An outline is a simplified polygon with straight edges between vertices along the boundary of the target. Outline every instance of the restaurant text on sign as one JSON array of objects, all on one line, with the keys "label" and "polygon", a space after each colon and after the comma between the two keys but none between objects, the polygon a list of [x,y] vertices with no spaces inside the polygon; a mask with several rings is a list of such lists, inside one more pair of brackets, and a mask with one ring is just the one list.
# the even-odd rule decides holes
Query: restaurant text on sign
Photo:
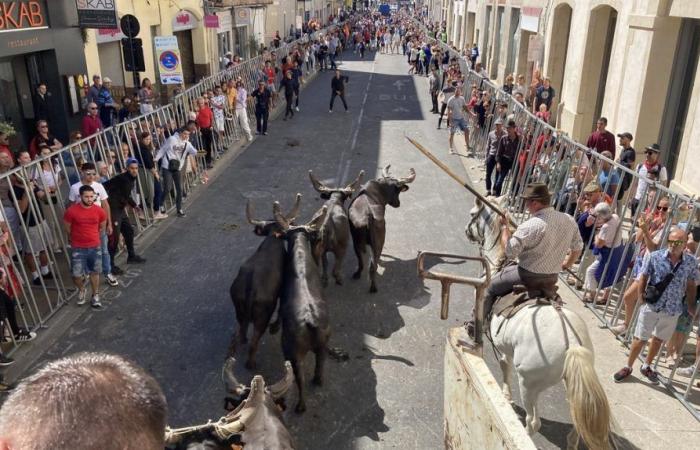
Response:
[{"label": "restaurant text on sign", "polygon": [[28,1],[6,1],[0,2],[0,32],[13,31],[34,28],[45,28],[48,26],[45,9],[42,2],[34,0]]}]

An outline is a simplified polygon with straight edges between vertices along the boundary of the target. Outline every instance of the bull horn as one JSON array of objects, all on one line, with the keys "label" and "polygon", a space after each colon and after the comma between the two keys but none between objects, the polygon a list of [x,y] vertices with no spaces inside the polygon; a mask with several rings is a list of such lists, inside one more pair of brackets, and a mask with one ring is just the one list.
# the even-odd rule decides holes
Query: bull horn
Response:
[{"label": "bull horn", "polygon": [[291,210],[287,213],[286,218],[289,223],[293,223],[299,213],[300,209],[300,204],[302,196],[299,192],[296,195],[295,202]]},{"label": "bull horn", "polygon": [[347,193],[352,193],[356,191],[359,187],[361,183],[364,176],[364,170],[361,170],[356,179],[344,189]]},{"label": "bull horn", "polygon": [[416,177],[416,173],[414,169],[410,167],[409,172],[409,176],[400,179],[399,182],[404,184],[408,184],[413,182],[414,181]]},{"label": "bull horn", "polygon": [[261,375],[256,375],[251,382],[250,388],[250,392],[245,402],[247,407],[256,407],[264,404],[266,391],[265,388],[265,381]]},{"label": "bull horn", "polygon": [[317,192],[322,193],[328,192],[331,190],[327,187],[316,178],[313,174],[312,170],[309,170],[308,174],[314,188]]},{"label": "bull horn", "polygon": [[286,231],[289,227],[289,223],[287,219],[283,216],[279,202],[275,201],[273,204],[273,214],[276,221],[281,228]]},{"label": "bull horn", "polygon": [[251,225],[258,226],[264,226],[264,221],[253,219],[253,207],[251,202],[249,198],[246,203],[246,216],[248,221]]},{"label": "bull horn", "polygon": [[236,395],[241,395],[245,388],[245,386],[238,382],[233,372],[233,368],[236,362],[235,358],[229,356],[225,362],[222,371],[222,381],[224,382],[225,388],[227,392]]},{"label": "bull horn", "polygon": [[389,178],[390,176],[390,164],[387,164],[382,170],[382,176],[385,178]]},{"label": "bull horn", "polygon": [[294,381],[294,375],[292,367],[290,361],[285,361],[285,375],[283,379],[272,385],[267,388],[270,394],[274,400],[278,400],[285,395],[293,383]]},{"label": "bull horn", "polygon": [[320,228],[321,225],[325,219],[327,212],[327,206],[323,205],[314,215],[311,219],[305,226],[307,229],[311,229],[315,230]]}]

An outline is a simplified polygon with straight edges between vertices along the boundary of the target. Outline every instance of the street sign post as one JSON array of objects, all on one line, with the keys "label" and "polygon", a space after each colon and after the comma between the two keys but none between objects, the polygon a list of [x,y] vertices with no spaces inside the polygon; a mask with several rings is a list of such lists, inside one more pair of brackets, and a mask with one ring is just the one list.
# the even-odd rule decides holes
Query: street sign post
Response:
[{"label": "street sign post", "polygon": [[182,71],[181,60],[177,39],[175,36],[158,36],[154,38],[155,49],[158,62],[160,80],[162,84],[183,84],[184,80]]}]

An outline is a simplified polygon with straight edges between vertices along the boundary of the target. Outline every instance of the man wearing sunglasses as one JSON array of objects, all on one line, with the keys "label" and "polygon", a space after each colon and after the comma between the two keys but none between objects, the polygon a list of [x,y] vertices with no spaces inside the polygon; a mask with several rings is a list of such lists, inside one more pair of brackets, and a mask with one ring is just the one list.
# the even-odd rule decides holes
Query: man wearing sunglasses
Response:
[{"label": "man wearing sunglasses", "polygon": [[658,144],[655,143],[645,148],[645,161],[637,166],[636,171],[639,175],[631,187],[631,191],[635,193],[631,205],[632,215],[634,216],[641,200],[645,194],[649,183],[646,180],[651,173],[658,172],[658,182],[668,187],[668,176],[666,168],[659,162],[660,148]]},{"label": "man wearing sunglasses", "polygon": [[[645,255],[639,275],[639,296],[646,300],[641,307],[626,366],[614,374],[614,382],[621,382],[632,374],[632,367],[648,340],[650,344],[645,361],[642,365],[641,372],[652,384],[659,384],[658,374],[651,366],[663,343],[672,337],[679,317],[683,312],[684,295],[687,300],[688,313],[691,317],[695,314],[697,285],[696,281],[699,277],[696,258],[684,250],[689,237],[686,232],[677,227],[672,227],[667,239],[667,247]],[[657,287],[657,296],[644,295],[648,285]],[[659,286],[664,284],[665,288]]]}]

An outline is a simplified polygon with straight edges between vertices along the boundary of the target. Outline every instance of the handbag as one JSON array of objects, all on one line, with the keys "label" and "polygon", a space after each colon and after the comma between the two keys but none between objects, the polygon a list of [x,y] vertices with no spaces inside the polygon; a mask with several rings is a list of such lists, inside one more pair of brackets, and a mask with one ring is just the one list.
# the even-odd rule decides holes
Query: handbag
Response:
[{"label": "handbag", "polygon": [[[168,158],[168,170],[172,172],[177,171],[179,171],[181,163],[179,159],[177,159],[173,160]],[[167,154],[166,157],[167,159]]]},{"label": "handbag", "polygon": [[683,261],[681,256],[681,260],[677,263],[672,272],[668,274],[659,282],[655,284],[647,283],[644,293],[643,298],[646,303],[652,305],[658,302],[661,297],[666,289],[673,279],[677,270]]}]

